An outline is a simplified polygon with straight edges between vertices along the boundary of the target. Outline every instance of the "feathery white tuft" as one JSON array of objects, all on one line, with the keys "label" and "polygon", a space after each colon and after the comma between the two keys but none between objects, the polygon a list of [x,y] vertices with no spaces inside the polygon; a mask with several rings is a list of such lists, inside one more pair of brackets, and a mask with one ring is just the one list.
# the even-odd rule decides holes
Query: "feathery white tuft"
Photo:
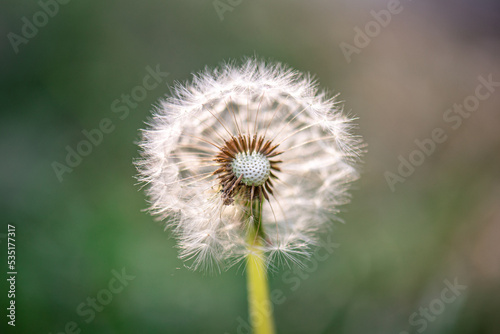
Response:
[{"label": "feathery white tuft", "polygon": [[361,140],[351,134],[352,124],[350,119],[343,115],[341,107],[336,101],[317,89],[317,84],[308,76],[279,64],[267,64],[250,58],[241,66],[226,64],[214,70],[207,69],[193,78],[192,83],[176,86],[172,97],[168,98],[156,109],[149,128],[143,131],[141,159],[136,162],[139,172],[139,180],[147,185],[151,212],[165,221],[178,238],[181,259],[191,260],[192,269],[221,270],[242,260],[248,253],[246,233],[250,222],[242,221],[248,207],[237,201],[229,202],[222,196],[221,181],[214,173],[219,166],[213,159],[230,137],[260,135],[279,147],[279,168],[271,170],[266,157],[254,152],[244,152],[231,163],[237,178],[241,176],[243,184],[261,186],[268,178],[272,183],[272,193],[263,205],[263,228],[266,234],[263,250],[267,253],[269,265],[300,263],[310,255],[311,249],[317,242],[318,233],[329,225],[338,211],[339,206],[348,202],[348,183],[358,178],[354,165],[361,152]]}]

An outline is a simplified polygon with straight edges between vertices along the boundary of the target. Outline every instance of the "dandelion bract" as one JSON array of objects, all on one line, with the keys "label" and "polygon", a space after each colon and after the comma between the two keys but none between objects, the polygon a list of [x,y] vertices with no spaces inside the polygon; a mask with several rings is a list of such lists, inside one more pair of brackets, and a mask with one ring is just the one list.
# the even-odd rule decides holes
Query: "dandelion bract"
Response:
[{"label": "dandelion bract", "polygon": [[[146,184],[152,213],[163,219],[177,237],[180,250],[180,257],[188,261],[193,269],[223,269],[237,263],[248,255],[248,235],[250,227],[255,227],[269,266],[283,263],[299,263],[306,258],[318,240],[318,233],[330,225],[340,206],[348,201],[348,184],[358,177],[354,164],[360,152],[360,139],[351,133],[353,125],[350,119],[343,114],[341,105],[326,93],[319,91],[313,79],[281,64],[267,63],[249,58],[241,65],[227,63],[214,70],[207,70],[194,76],[191,83],[177,85],[172,94],[157,107],[147,129],[143,131],[141,159],[137,161],[140,181]],[[260,210],[262,221],[257,222],[254,212]]]}]

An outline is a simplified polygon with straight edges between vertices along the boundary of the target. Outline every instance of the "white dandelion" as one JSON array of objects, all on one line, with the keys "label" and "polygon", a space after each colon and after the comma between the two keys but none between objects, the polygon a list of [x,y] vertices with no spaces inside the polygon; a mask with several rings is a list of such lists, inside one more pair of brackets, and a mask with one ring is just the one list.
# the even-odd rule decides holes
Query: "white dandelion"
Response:
[{"label": "white dandelion", "polygon": [[214,70],[207,70],[194,76],[191,83],[176,86],[172,97],[168,98],[156,109],[148,129],[143,130],[141,159],[136,162],[139,172],[139,180],[147,185],[151,212],[166,222],[178,239],[181,259],[188,260],[192,269],[225,269],[247,257],[250,252],[249,238],[261,239],[257,246],[264,255],[268,266],[298,264],[308,257],[318,239],[319,232],[330,227],[340,206],[348,201],[348,184],[358,178],[355,163],[361,152],[361,140],[351,134],[353,125],[350,118],[343,114],[341,105],[325,93],[318,91],[316,82],[308,76],[279,64],[269,64],[249,58],[242,66],[227,63]]}]

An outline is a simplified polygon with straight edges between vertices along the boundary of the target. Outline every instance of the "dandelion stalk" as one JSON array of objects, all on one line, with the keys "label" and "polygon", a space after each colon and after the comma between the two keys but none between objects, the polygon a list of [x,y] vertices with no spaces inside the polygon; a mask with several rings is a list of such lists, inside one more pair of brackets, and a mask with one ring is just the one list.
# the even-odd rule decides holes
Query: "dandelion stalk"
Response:
[{"label": "dandelion stalk", "polygon": [[220,272],[245,259],[247,264],[249,308],[254,334],[275,333],[267,279],[267,267],[300,264],[310,256],[317,239],[317,234],[327,229],[339,207],[349,201],[348,184],[358,178],[355,163],[362,151],[362,140],[350,133],[354,126],[350,118],[342,114],[342,106],[335,98],[320,90],[310,75],[303,74],[279,63],[268,63],[251,58],[239,66],[232,62],[196,74],[191,82],[174,86],[172,96],[158,104],[147,129],[143,130],[141,144],[141,158],[135,162],[139,171],[138,179],[146,188],[151,212],[164,220],[178,240],[179,256],[188,262],[191,269],[212,272]]},{"label": "dandelion stalk", "polygon": [[255,220],[250,217],[251,226],[250,227],[250,232],[248,236],[248,243],[249,253],[247,259],[247,284],[249,308],[249,312],[254,334],[273,334],[275,331],[271,302],[269,296],[269,292],[266,267],[265,262],[265,255],[262,249],[262,243],[261,236],[265,236],[261,225],[262,219],[262,201],[258,201],[255,206],[254,216]]},{"label": "dandelion stalk", "polygon": [[[145,185],[150,205],[150,212],[165,220],[167,226],[178,239],[179,256],[188,262],[191,269],[218,273],[249,257],[249,270],[265,271],[258,266],[275,266],[299,264],[310,256],[318,233],[327,229],[339,206],[348,202],[348,184],[358,178],[354,162],[362,151],[361,140],[351,135],[352,123],[342,112],[342,105],[332,97],[318,89],[318,85],[311,77],[280,64],[267,63],[251,58],[239,66],[230,61],[213,70],[208,69],[195,75],[191,82],[174,86],[172,96],[158,104],[147,129],[143,130],[141,144],[142,159],[135,161],[139,171],[138,180]],[[252,223],[255,230],[250,232],[250,248],[248,223],[253,212],[257,219]]]}]

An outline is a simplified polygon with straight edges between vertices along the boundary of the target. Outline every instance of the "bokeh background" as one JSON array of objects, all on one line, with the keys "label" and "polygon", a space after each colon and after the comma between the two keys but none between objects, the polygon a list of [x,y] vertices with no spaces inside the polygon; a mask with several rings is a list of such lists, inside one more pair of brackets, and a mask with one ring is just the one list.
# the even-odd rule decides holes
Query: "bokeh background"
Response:
[{"label": "bokeh background", "polygon": [[[59,5],[59,11],[15,52],[8,33],[22,35],[23,17],[31,22],[42,6],[36,1],[5,0],[0,6],[0,95],[1,99],[0,142],[1,215],[0,246],[1,332],[26,333],[224,333],[248,333],[242,321],[248,321],[244,271],[238,267],[213,277],[189,271],[177,257],[174,240],[146,212],[145,196],[135,184],[132,160],[138,156],[136,142],[154,103],[164,96],[175,81],[189,81],[192,73],[225,60],[254,55],[283,62],[299,70],[315,74],[322,87],[340,95],[346,110],[358,116],[359,133],[369,146],[362,167],[362,178],[354,184],[352,203],[343,208],[342,219],[329,237],[340,246],[332,255],[305,273],[292,273],[287,267],[271,276],[271,288],[283,291],[282,302],[274,307],[278,333],[459,333],[500,333],[500,86],[455,130],[442,119],[445,111],[474,93],[480,76],[500,82],[500,4],[494,0],[401,1],[402,10],[347,62],[339,45],[343,42],[353,44],[356,26],[361,28],[374,19],[370,11],[386,9],[390,1],[249,1],[218,1],[228,10],[219,15],[212,1],[73,1]],[[67,145],[73,148],[84,138],[82,131],[95,129],[105,117],[110,119],[115,127],[60,183],[52,167],[54,161],[64,163]],[[386,171],[397,173],[400,155],[406,159],[417,147],[414,141],[429,138],[434,129],[442,127],[448,138],[392,192],[385,178]],[[17,271],[16,328],[7,326],[6,237],[8,223],[16,226]],[[149,66],[170,74],[122,119],[112,111],[111,103],[141,84]],[[89,298],[103,297],[115,270],[123,271],[135,278],[90,320],[76,311]],[[447,281],[465,285],[452,302],[439,304]],[[418,312],[433,306],[427,318]]]}]

